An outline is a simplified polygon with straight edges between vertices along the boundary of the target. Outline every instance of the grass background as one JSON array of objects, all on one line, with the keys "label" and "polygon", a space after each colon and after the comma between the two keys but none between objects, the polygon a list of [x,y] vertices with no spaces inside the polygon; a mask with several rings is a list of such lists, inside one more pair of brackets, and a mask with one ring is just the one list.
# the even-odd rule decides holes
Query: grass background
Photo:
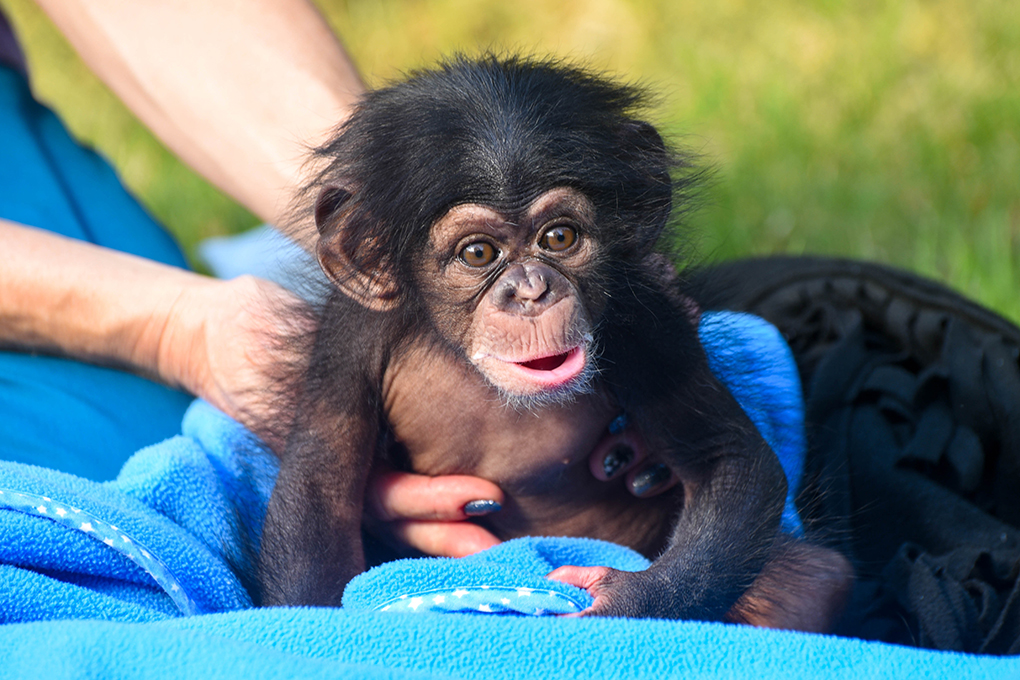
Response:
[{"label": "grass background", "polygon": [[[491,46],[565,56],[627,79],[646,83],[664,95],[653,119],[669,134],[702,154],[718,170],[704,206],[690,221],[708,260],[767,253],[819,253],[867,258],[898,265],[941,280],[1017,321],[1020,315],[1020,8],[1011,0],[774,0],[770,2],[649,0],[320,0],[319,5],[373,86],[455,50],[474,52]],[[117,166],[124,180],[193,255],[196,241],[210,235],[240,232],[254,225],[256,219],[186,169],[158,144],[87,70],[30,0],[1,0],[27,49],[36,94],[59,112],[77,136],[100,149]]]}]

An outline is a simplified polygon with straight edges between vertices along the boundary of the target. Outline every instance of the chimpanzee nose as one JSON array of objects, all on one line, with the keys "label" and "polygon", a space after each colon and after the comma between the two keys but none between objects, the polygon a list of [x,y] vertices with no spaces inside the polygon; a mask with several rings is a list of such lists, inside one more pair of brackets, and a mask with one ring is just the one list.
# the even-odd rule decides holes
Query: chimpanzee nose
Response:
[{"label": "chimpanzee nose", "polygon": [[537,262],[526,262],[513,265],[504,272],[499,281],[497,292],[499,305],[505,311],[514,311],[527,314],[537,314],[557,301],[560,297],[562,275],[543,263]]}]

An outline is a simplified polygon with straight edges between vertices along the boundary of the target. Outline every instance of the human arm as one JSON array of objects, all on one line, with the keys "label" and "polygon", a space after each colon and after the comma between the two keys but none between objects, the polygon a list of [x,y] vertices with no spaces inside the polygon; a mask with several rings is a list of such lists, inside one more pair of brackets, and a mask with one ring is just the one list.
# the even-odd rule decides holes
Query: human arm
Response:
[{"label": "human arm", "polygon": [[[321,141],[350,110],[365,87],[340,43],[312,5],[304,0],[263,0],[259,2],[184,0],[168,3],[157,0],[37,0],[91,68],[165,144],[185,162],[266,221],[281,225],[295,190],[305,182],[307,150]],[[308,248],[315,239],[314,225],[298,223],[289,234]]]},{"label": "human arm", "polygon": [[197,393],[191,376],[177,376],[171,367],[160,365],[159,351],[162,337],[178,299],[187,290],[205,285],[205,278],[193,273],[9,221],[0,219],[0,241],[4,244],[5,262],[0,271],[0,347],[40,350],[102,364],[129,367],[134,371],[176,386],[188,387]]},{"label": "human arm", "polygon": [[287,310],[297,311],[302,301],[273,283],[247,276],[225,282],[136,256],[0,219],[0,243],[4,244],[5,264],[0,269],[0,347],[41,351],[99,364],[123,368],[202,397],[274,444],[269,392],[278,365],[295,365],[297,360],[282,343],[272,343],[273,334],[291,322]]}]

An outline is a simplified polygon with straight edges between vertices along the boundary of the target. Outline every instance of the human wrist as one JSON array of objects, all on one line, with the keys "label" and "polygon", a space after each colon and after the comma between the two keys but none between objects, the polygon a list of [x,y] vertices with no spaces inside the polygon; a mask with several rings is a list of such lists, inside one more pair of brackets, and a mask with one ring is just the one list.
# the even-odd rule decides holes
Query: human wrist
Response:
[{"label": "human wrist", "polygon": [[156,287],[156,296],[147,316],[140,317],[134,339],[125,346],[130,348],[129,362],[131,366],[168,385],[182,389],[196,395],[205,396],[210,392],[212,380],[208,363],[207,330],[211,315],[216,313],[220,289],[225,282],[184,271],[182,276],[169,276]]},{"label": "human wrist", "polygon": [[142,345],[155,351],[155,367],[161,380],[179,386],[204,399],[262,436],[270,445],[279,444],[280,433],[274,429],[285,399],[286,388],[303,373],[308,347],[314,328],[314,316],[302,300],[274,283],[249,275],[225,281],[192,275],[194,279],[180,289],[165,316],[153,317],[151,327],[146,330]]}]

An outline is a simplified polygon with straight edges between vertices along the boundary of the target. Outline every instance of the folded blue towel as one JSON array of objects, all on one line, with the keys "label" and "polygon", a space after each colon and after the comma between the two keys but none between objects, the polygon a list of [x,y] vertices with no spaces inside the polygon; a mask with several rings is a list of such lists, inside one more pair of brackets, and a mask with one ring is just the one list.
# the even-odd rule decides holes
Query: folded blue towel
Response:
[{"label": "folded blue towel", "polygon": [[14,463],[0,465],[0,622],[74,618],[149,621],[185,614],[241,609],[252,605],[236,574],[250,572],[256,531],[275,477],[276,463],[242,427],[201,401],[188,410],[183,425],[186,433],[140,451],[130,459],[114,482],[97,483],[48,469]]},{"label": "folded blue towel", "polygon": [[633,551],[614,544],[592,539],[538,538],[522,538],[509,541],[475,555],[459,559],[443,558],[398,560],[373,569],[355,578],[344,592],[343,605],[346,609],[419,613],[426,611],[541,615],[577,613],[591,605],[593,600],[586,592],[569,585],[545,579],[545,575],[560,566],[606,566],[625,571],[644,570],[649,564],[648,560]]},{"label": "folded blue towel", "polygon": [[[245,429],[203,402],[194,403],[185,417],[182,435],[136,453],[114,482],[96,483],[51,470],[12,463],[0,464],[0,622],[0,675],[118,675],[117,668],[134,677],[340,676],[373,677],[478,676],[535,678],[676,676],[693,677],[798,677],[809,674],[980,677],[1020,677],[1019,661],[934,653],[858,641],[702,623],[626,620],[562,619],[546,615],[579,611],[591,602],[586,592],[542,577],[561,564],[602,565],[634,570],[648,563],[626,548],[588,539],[534,538],[514,540],[470,558],[401,560],[378,567],[351,581],[341,610],[294,608],[254,610],[239,575],[251,574],[265,508],[277,471],[276,461]],[[703,338],[717,373],[739,376],[727,382],[794,475],[804,453],[794,366],[786,360],[785,374],[767,362],[751,371],[748,354],[712,352],[737,342],[758,346],[779,336],[754,319],[729,315],[705,318]]]}]

